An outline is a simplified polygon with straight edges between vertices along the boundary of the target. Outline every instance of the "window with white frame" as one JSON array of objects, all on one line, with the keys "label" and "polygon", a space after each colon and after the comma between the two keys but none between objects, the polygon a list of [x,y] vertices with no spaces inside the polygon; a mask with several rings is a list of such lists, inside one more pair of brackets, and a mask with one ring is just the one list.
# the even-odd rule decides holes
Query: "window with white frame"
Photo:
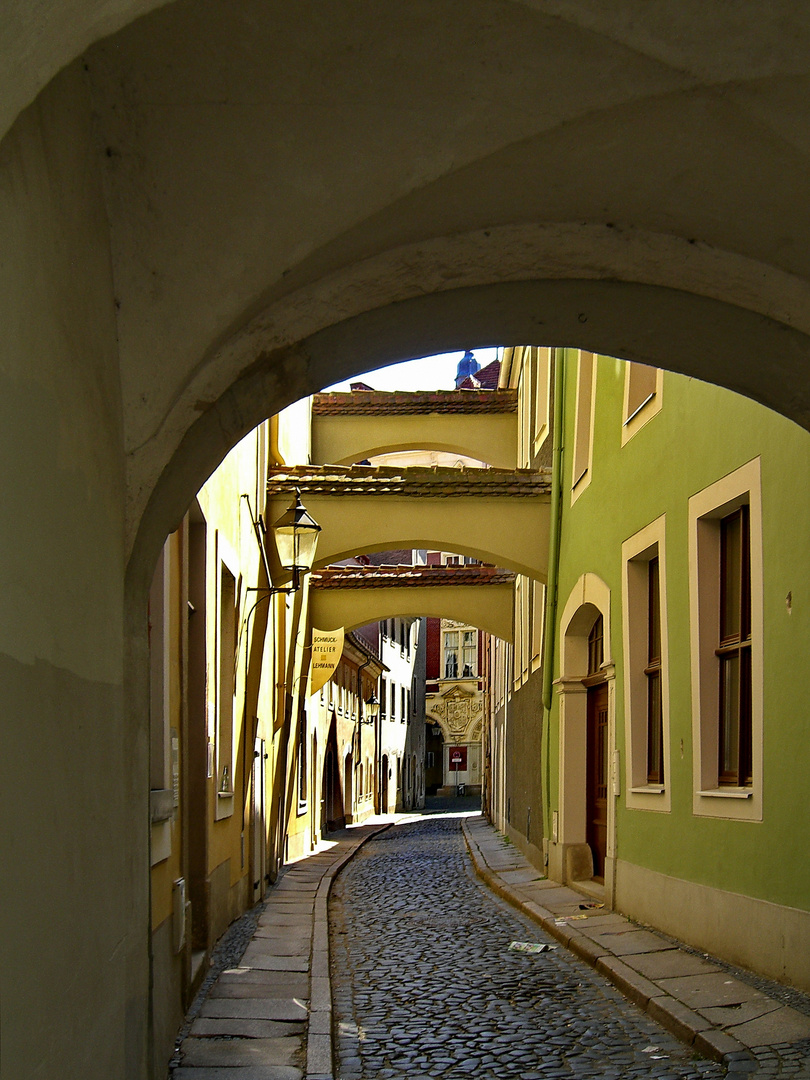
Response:
[{"label": "window with white frame", "polygon": [[233,791],[233,699],[235,691],[235,661],[237,657],[237,582],[225,563],[219,563],[219,633],[217,637],[218,696],[217,709],[217,790],[225,794]]},{"label": "window with white frame", "polygon": [[463,678],[473,678],[477,676],[477,644],[478,634],[476,629],[453,629],[444,631],[443,637],[444,649],[444,679]]},{"label": "window with white frame", "polygon": [[302,710],[299,717],[297,747],[298,813],[300,815],[306,812],[308,799],[308,774],[307,751],[307,717],[306,712]]},{"label": "window with white frame", "polygon": [[596,357],[592,352],[579,351],[578,367],[572,479],[572,500],[576,499],[589,482],[591,466],[594,395],[596,379]]},{"label": "window with white frame", "polygon": [[535,398],[533,432],[533,450],[535,455],[539,452],[550,432],[551,371],[552,348],[547,347],[532,347],[535,370]]},{"label": "window with white frame", "polygon": [[625,713],[627,756],[627,805],[631,808],[667,811],[671,808],[668,775],[670,764],[669,737],[669,707],[665,543],[665,517],[661,516],[622,545],[623,577],[623,621],[625,680]]},{"label": "window with white frame", "polygon": [[694,807],[695,814],[760,820],[762,815],[762,531],[759,458],[754,460],[690,498],[690,589],[692,633],[693,718],[695,784]]},{"label": "window with white frame", "polygon": [[625,365],[625,377],[622,434],[622,445],[629,441],[638,430],[660,411],[662,402],[663,372],[659,368],[628,361]]}]

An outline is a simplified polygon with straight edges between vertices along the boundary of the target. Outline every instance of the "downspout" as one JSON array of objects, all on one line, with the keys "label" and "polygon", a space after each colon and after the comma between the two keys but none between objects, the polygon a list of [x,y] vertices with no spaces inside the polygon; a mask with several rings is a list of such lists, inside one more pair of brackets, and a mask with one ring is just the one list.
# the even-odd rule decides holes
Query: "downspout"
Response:
[{"label": "downspout", "polygon": [[545,807],[544,820],[548,841],[551,837],[550,760],[550,716],[552,700],[553,667],[555,654],[556,624],[558,601],[558,585],[562,519],[561,515],[563,444],[565,365],[565,348],[557,347],[554,351],[554,410],[552,440],[552,477],[551,486],[549,566],[546,593],[546,606],[544,624],[542,701],[544,726],[543,735],[544,778],[543,782]]},{"label": "downspout", "polygon": [[[362,673],[365,668],[371,665],[373,659],[369,657],[366,661],[359,665],[357,672],[357,692],[358,698],[357,711],[358,715],[357,724],[357,744],[356,757],[353,761],[353,799],[357,801],[356,781],[358,764],[362,764],[362,731],[364,707],[364,702],[362,690]],[[374,786],[376,790],[376,768],[374,772],[375,781]],[[377,799],[375,794],[374,803]]]}]

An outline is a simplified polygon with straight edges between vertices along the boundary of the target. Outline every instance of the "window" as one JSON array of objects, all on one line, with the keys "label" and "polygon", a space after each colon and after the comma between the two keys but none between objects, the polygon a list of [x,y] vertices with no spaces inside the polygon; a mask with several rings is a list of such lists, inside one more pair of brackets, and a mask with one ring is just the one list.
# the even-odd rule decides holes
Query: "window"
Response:
[{"label": "window", "polygon": [[667,811],[671,808],[666,779],[669,767],[669,710],[664,552],[666,518],[662,516],[625,542],[622,547],[623,575],[623,619],[625,682],[625,730],[627,746],[627,805],[632,808]]},{"label": "window", "polygon": [[545,603],[545,586],[540,582],[532,581],[531,590],[531,641],[530,645],[531,663],[531,670],[536,671],[541,665]]},{"label": "window", "polygon": [[302,711],[299,718],[297,748],[298,799],[298,814],[303,814],[307,810],[308,788],[307,745],[307,722],[306,713]]},{"label": "window", "polygon": [[600,674],[604,657],[604,627],[603,618],[600,613],[595,621],[588,637],[588,658],[587,675],[591,676]]},{"label": "window", "polygon": [[462,638],[462,678],[476,677],[477,673],[477,631],[473,630],[464,630]]},{"label": "window", "polygon": [[550,431],[551,371],[551,364],[552,350],[547,347],[532,348],[535,366],[535,402],[533,432],[533,451],[536,456]]},{"label": "window", "polygon": [[406,701],[406,691],[404,687],[401,687],[401,701],[400,722],[405,723],[407,718]]},{"label": "window", "polygon": [[514,689],[518,690],[529,676],[529,610],[528,597],[530,582],[528,578],[518,574],[515,581],[514,620]]},{"label": "window", "polygon": [[662,398],[662,381],[663,375],[660,369],[639,363],[627,362],[625,366],[625,380],[622,441],[622,446],[660,410]]},{"label": "window", "polygon": [[692,637],[693,724],[695,789],[693,808],[697,815],[762,820],[762,528],[759,459],[753,460],[690,499],[690,590]]},{"label": "window", "polygon": [[386,678],[382,676],[380,684],[380,716],[383,721],[386,719],[387,711],[388,687]]},{"label": "window", "polygon": [[[232,771],[236,642],[237,638],[236,583],[234,576],[224,563],[220,563],[219,629],[218,640],[218,721],[217,760],[217,789],[222,794],[233,792],[233,769]],[[230,804],[226,813],[233,812]],[[220,799],[217,803],[221,804],[225,801]]]},{"label": "window", "polygon": [[477,644],[478,632],[474,629],[444,631],[444,679],[463,678],[473,678],[477,676]]},{"label": "window", "polygon": [[390,688],[390,718],[392,722],[396,719],[396,688],[392,681]]},{"label": "window", "polygon": [[647,782],[653,784],[664,784],[662,712],[661,657],[660,593],[659,559],[655,555],[647,564],[648,606],[647,635],[647,665],[644,670],[647,681]]},{"label": "window", "polygon": [[579,356],[576,405],[573,462],[572,488],[574,501],[589,482],[592,448],[593,405],[596,376],[596,359],[593,353],[580,351]]},{"label": "window", "polygon": [[720,785],[744,786],[752,783],[751,740],[751,604],[749,507],[745,504],[721,520],[720,616],[718,657],[719,665],[719,743],[718,776]]},{"label": "window", "polygon": [[458,677],[458,659],[459,635],[458,631],[451,631],[444,634],[444,679],[452,679]]}]

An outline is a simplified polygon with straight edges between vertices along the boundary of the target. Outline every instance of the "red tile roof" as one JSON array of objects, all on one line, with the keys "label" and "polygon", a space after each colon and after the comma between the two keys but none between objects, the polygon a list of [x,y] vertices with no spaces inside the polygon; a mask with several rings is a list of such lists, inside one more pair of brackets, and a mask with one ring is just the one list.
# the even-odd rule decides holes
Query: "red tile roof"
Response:
[{"label": "red tile roof", "polygon": [[317,589],[336,588],[441,587],[463,586],[511,585],[515,579],[514,573],[494,566],[469,565],[430,566],[421,565],[412,567],[404,566],[330,566],[311,573],[310,578],[312,587]]},{"label": "red tile roof", "polygon": [[489,364],[482,368],[473,375],[468,377],[459,384],[458,390],[477,390],[486,391],[497,390],[501,365],[500,360],[496,359]]},{"label": "red tile roof", "polygon": [[534,470],[522,469],[518,470],[444,467],[342,466],[324,466],[310,465],[293,467],[273,466],[268,471],[268,494],[272,496],[292,492],[297,488],[304,497],[307,493],[340,496],[368,495],[372,496],[395,495],[414,498],[501,497],[536,497],[549,494],[551,485],[550,469]]},{"label": "red tile roof", "polygon": [[[350,393],[320,393],[313,397],[312,416],[403,415],[458,414],[492,414],[515,413],[517,409],[517,390],[497,390],[497,372],[494,385],[473,393],[467,390],[403,392],[388,392],[364,390],[357,390]],[[488,365],[476,377],[484,372],[488,372],[492,365]]]}]

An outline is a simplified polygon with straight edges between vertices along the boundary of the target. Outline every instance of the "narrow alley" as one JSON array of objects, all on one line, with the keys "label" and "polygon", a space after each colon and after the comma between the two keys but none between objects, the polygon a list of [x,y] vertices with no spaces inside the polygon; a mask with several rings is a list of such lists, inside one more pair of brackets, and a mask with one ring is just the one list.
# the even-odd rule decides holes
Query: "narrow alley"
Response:
[{"label": "narrow alley", "polygon": [[538,875],[517,850],[471,808],[475,799],[433,799],[424,813],[383,817],[337,833],[317,853],[290,865],[265,900],[231,927],[209,977],[186,1018],[170,1068],[171,1080],[431,1080],[454,1080],[473,1075],[482,1080],[561,1080],[565,1078],[685,1080],[810,1079],[810,997],[687,948]]},{"label": "narrow alley", "polygon": [[[480,1078],[647,1077],[698,1080],[725,1076],[725,1067],[698,1057],[623,998],[617,990],[477,881],[466,852],[459,816],[437,814],[380,832],[365,845],[335,884],[330,905],[335,1020],[340,1080],[376,1080],[383,1077],[440,1080],[475,1075]],[[550,950],[532,955],[509,948],[512,942],[548,943]]]}]

